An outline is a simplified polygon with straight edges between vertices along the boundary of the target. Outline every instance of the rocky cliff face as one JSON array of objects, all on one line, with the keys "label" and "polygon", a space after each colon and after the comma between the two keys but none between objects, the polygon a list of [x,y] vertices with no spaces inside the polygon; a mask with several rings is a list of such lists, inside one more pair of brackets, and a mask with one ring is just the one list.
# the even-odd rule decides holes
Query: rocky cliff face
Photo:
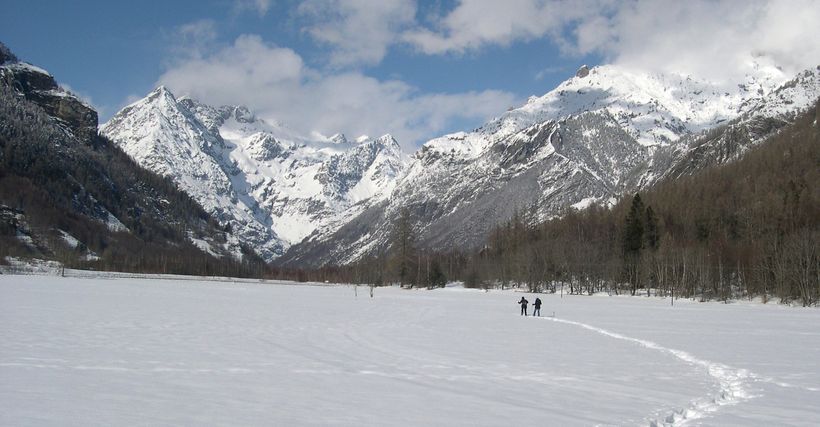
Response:
[{"label": "rocky cliff face", "polygon": [[53,77],[45,70],[18,60],[9,49],[0,43],[0,84],[13,88],[31,101],[39,105],[50,115],[63,121],[67,128],[83,140],[90,141],[92,136],[97,134],[98,116],[94,109],[69,92],[59,87]]}]

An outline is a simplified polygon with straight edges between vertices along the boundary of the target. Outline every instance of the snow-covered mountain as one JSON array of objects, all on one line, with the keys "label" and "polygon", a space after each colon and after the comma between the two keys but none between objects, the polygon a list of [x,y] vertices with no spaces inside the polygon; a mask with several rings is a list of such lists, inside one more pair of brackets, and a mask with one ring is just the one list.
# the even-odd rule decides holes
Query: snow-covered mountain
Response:
[{"label": "snow-covered mountain", "polygon": [[124,108],[100,128],[100,132],[112,140],[141,165],[170,178],[222,223],[230,226],[233,232],[269,261],[278,257],[290,246],[317,230],[328,234],[373,204],[386,198],[393,190],[406,165],[407,159],[391,135],[374,138],[361,138],[351,142],[341,134],[328,138],[306,138],[281,124],[264,121],[242,106],[213,107],[189,98],[176,98],[166,87],[159,87],[143,99]]},{"label": "snow-covered mountain", "polygon": [[581,67],[575,75],[541,97],[531,97],[525,105],[510,110],[473,131],[455,133],[430,140],[408,159],[391,136],[350,141],[344,136],[306,137],[282,124],[263,121],[246,108],[234,106],[212,107],[189,98],[177,98],[164,86],[116,114],[101,130],[141,165],[169,177],[265,258],[287,264],[345,263],[386,249],[391,229],[402,209],[409,208],[420,246],[433,249],[465,248],[482,244],[493,227],[518,213],[534,223],[558,215],[569,207],[580,208],[593,203],[607,203],[662,179],[692,172],[707,165],[729,161],[743,153],[746,148],[789,121],[790,116],[818,99],[818,69],[807,70],[791,80],[776,66],[753,65],[752,72],[733,85],[717,84],[684,75],[644,73],[608,64],[592,68]]},{"label": "snow-covered mountain", "polygon": [[[390,229],[404,207],[410,210],[420,246],[435,249],[472,247],[482,244],[493,227],[518,213],[535,222],[557,215],[569,207],[583,207],[593,202],[605,203],[625,193],[638,190],[677,170],[678,174],[694,170],[680,165],[707,165],[691,159],[703,150],[708,130],[740,125],[756,128],[761,121],[770,123],[749,135],[754,142],[777,128],[771,122],[788,122],[789,115],[808,106],[820,96],[819,69],[807,70],[791,81],[777,67],[755,66],[755,71],[733,86],[719,85],[682,75],[645,74],[610,65],[592,68],[582,67],[576,75],[542,97],[532,97],[525,105],[509,111],[472,132],[461,132],[434,139],[421,146],[391,197],[329,234],[316,233],[292,249],[279,261],[286,263],[345,263],[386,248]],[[734,148],[716,161],[729,161],[743,150]],[[711,140],[717,148],[720,140]]]},{"label": "snow-covered mountain", "polygon": [[511,110],[482,127],[479,133],[489,142],[497,142],[533,125],[593,111],[605,113],[613,117],[626,132],[644,146],[669,144],[685,134],[704,130],[737,116],[742,107],[748,104],[749,100],[764,96],[788,78],[775,67],[756,66],[755,73],[746,76],[743,82],[730,86],[712,83],[684,75],[654,73],[648,74],[613,65],[604,65],[590,69],[584,66],[571,78],[543,96],[530,98],[526,105]]}]

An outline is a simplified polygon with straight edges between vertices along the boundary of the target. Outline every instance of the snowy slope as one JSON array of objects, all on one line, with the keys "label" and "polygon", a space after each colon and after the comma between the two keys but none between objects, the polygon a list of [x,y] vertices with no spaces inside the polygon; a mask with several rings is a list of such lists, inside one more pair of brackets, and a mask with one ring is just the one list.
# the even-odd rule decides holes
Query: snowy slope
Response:
[{"label": "snowy slope", "polygon": [[260,255],[269,257],[282,252],[282,245],[270,229],[263,225],[264,216],[253,201],[234,187],[235,172],[220,158],[227,144],[218,135],[214,135],[187,109],[180,105],[171,92],[164,87],[159,87],[145,98],[126,107],[100,128],[100,132],[116,143],[141,166],[172,179],[220,222],[231,226],[236,235],[256,250]]},{"label": "snowy slope", "polygon": [[602,65],[584,72],[585,66],[574,77],[569,79],[542,97],[532,97],[526,105],[509,111],[484,126],[480,131],[492,142],[502,140],[517,132],[534,124],[555,120],[589,111],[605,112],[614,117],[621,127],[641,144],[646,146],[673,142],[685,134],[713,127],[738,115],[741,107],[750,99],[765,95],[789,78],[775,67],[758,67],[755,73],[747,76],[742,83],[728,86],[698,79],[685,75],[648,74],[613,65]]},{"label": "snowy slope", "polygon": [[654,169],[658,171],[660,177],[672,179],[695,172],[706,167],[730,162],[741,157],[746,151],[765,138],[791,123],[795,114],[813,105],[820,96],[820,67],[802,72],[765,96],[748,100],[741,107],[741,114],[726,124],[702,134],[686,136],[678,144],[659,150],[654,157]]},{"label": "snowy slope", "polygon": [[542,295],[544,318],[518,316],[519,292],[454,289],[427,291],[376,288],[374,299],[348,286],[303,286],[184,280],[70,278],[2,275],[0,283],[0,418],[1,425],[187,425],[494,426],[515,424],[577,426],[608,425],[741,425],[745,426],[812,425],[820,418],[820,342],[817,338],[818,310],[746,303],[700,303],[636,297]]},{"label": "snowy slope", "polygon": [[790,115],[808,107],[816,101],[820,90],[820,65],[812,69],[808,69],[798,74],[788,81],[779,86],[767,96],[749,99],[741,107],[742,115],[747,118],[758,116],[774,118]]},{"label": "snowy slope", "polygon": [[341,219],[355,216],[370,204],[388,196],[407,161],[398,144],[390,135],[350,143],[343,135],[318,140],[306,138],[278,123],[269,123],[256,117],[247,108],[232,106],[212,107],[188,98],[177,99],[166,87],[159,87],[145,98],[123,109],[99,130],[118,144],[141,165],[171,178],[221,222],[230,225],[234,232],[269,260],[281,255],[285,249],[319,228],[332,229]]},{"label": "snowy slope", "polygon": [[[408,208],[416,222],[415,228],[420,246],[435,249],[474,247],[483,243],[493,227],[517,214],[534,223],[560,214],[569,207],[583,207],[592,202],[607,203],[625,193],[648,186],[683,164],[705,166],[706,162],[690,162],[691,147],[701,146],[697,135],[736,120],[757,120],[764,116],[787,123],[789,115],[804,108],[820,96],[816,70],[808,70],[790,82],[777,68],[760,66],[737,85],[718,85],[687,76],[643,74],[610,65],[581,70],[554,90],[500,116],[472,132],[461,132],[434,139],[422,145],[390,198],[330,234],[315,233],[280,260],[286,263],[345,263],[387,247],[390,228],[403,208]],[[777,128],[759,126],[755,141]],[[712,163],[727,162],[743,151],[736,150]]]}]

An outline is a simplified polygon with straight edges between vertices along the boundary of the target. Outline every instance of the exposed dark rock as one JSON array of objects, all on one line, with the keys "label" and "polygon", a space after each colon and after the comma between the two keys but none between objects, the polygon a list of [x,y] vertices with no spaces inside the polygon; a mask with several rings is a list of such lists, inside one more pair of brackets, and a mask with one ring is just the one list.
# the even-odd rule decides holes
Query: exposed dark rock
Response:
[{"label": "exposed dark rock", "polygon": [[577,70],[576,75],[576,77],[581,78],[587,77],[589,75],[590,71],[590,70],[587,65],[583,65]]},{"label": "exposed dark rock", "polygon": [[57,93],[36,91],[26,95],[26,97],[44,108],[47,113],[65,122],[73,131],[77,136],[85,141],[89,141],[97,133],[98,119],[97,112],[73,96],[65,96],[65,93]]},{"label": "exposed dark rock", "polygon": [[[8,62],[0,67],[0,84],[12,88],[29,100],[35,103],[44,109],[46,113],[65,123],[72,132],[84,141],[89,142],[97,132],[98,116],[95,110],[81,101],[74,95],[60,88],[52,76],[43,70],[25,63],[18,62]],[[12,58],[16,61],[16,57],[4,46],[1,46],[0,53],[3,57],[4,62],[6,58]]]},{"label": "exposed dark rock", "polygon": [[248,151],[257,161],[269,161],[281,155],[287,156],[287,153],[282,145],[271,135],[259,133],[261,134],[254,135],[249,143]]},{"label": "exposed dark rock", "polygon": [[10,63],[3,66],[2,80],[5,85],[13,88],[19,92],[25,94],[36,91],[49,91],[58,89],[58,86],[52,76],[26,64],[17,62],[19,63]]},{"label": "exposed dark rock", "polygon": [[11,63],[18,62],[17,57],[9,50],[7,46],[0,42],[0,65],[7,63]]},{"label": "exposed dark rock", "polygon": [[345,135],[341,133],[339,133],[334,135],[330,138],[332,142],[339,144],[348,144],[349,142]]},{"label": "exposed dark rock", "polygon": [[252,123],[257,120],[255,116],[246,106],[238,106],[234,108],[233,114],[236,119],[238,123]]}]

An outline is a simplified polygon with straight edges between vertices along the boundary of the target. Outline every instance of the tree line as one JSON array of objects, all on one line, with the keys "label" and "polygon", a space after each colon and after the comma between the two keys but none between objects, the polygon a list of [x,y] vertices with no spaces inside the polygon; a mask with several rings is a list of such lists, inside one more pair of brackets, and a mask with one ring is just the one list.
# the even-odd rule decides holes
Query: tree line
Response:
[{"label": "tree line", "polygon": [[613,206],[593,205],[581,211],[569,208],[557,219],[539,223],[522,211],[494,229],[483,247],[470,251],[439,253],[422,250],[414,246],[412,224],[406,209],[394,225],[390,251],[348,266],[327,268],[305,273],[330,280],[365,283],[397,283],[403,286],[432,286],[434,270],[437,280],[460,280],[470,287],[527,287],[534,292],[642,294],[713,300],[759,297],[816,306],[820,300],[820,135],[817,124],[820,114],[816,105],[766,141],[748,150],[739,160],[662,182],[643,192],[626,196]]}]

